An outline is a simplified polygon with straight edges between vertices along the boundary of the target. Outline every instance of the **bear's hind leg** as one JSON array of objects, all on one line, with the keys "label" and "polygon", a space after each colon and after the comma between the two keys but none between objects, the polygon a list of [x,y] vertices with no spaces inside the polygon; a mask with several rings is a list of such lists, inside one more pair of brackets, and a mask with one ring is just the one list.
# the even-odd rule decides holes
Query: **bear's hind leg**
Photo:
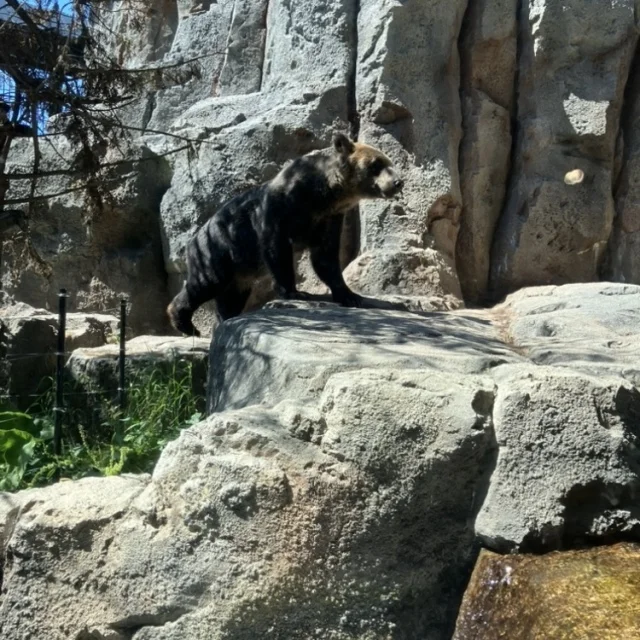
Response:
[{"label": "bear's hind leg", "polygon": [[178,331],[187,335],[199,336],[199,332],[194,326],[191,319],[194,312],[189,301],[186,284],[167,307],[167,312],[171,325]]},{"label": "bear's hind leg", "polygon": [[193,286],[191,283],[187,282],[169,305],[167,311],[172,326],[177,330],[189,336],[199,337],[200,333],[195,327],[192,322],[192,317],[195,312],[201,305],[215,297],[217,292],[218,287],[210,284],[204,288],[202,285]]},{"label": "bear's hind leg", "polygon": [[237,316],[242,312],[252,289],[241,290],[234,286],[230,286],[227,290],[216,298],[216,304],[219,316],[221,321]]}]

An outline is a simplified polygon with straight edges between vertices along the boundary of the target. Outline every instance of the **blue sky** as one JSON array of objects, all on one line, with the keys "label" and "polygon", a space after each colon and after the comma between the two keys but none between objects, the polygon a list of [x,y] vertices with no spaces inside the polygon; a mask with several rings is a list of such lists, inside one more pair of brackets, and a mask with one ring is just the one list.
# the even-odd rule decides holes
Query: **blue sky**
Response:
[{"label": "blue sky", "polygon": [[[68,0],[61,0],[60,2],[56,3],[55,0],[40,0],[40,6],[45,9],[51,9],[58,3],[62,15],[70,15],[72,8],[72,3]],[[0,0],[0,20],[6,21],[9,20],[17,22],[21,21],[15,14],[14,9],[7,5],[4,0]],[[29,7],[38,7],[38,0],[22,0],[21,4],[28,8]]]},{"label": "blue sky", "polygon": [[[53,9],[57,5],[63,14],[66,13],[72,9],[72,3],[68,0],[62,0],[58,3],[53,0],[22,0],[21,4],[27,7],[35,7],[39,6],[45,9]],[[0,100],[5,100],[10,103],[13,101],[13,96],[14,88],[12,79],[0,70]],[[15,15],[14,9],[8,6],[4,0],[0,0],[0,21],[4,21],[21,22],[20,18]],[[47,117],[47,113],[40,113],[38,120],[38,128],[43,130]]]}]

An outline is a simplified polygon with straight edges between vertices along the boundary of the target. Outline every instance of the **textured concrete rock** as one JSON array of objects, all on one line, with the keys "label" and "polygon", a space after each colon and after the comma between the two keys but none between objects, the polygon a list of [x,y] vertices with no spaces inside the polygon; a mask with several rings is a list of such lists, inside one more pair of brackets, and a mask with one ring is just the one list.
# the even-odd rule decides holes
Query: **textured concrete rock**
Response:
[{"label": "textured concrete rock", "polygon": [[[47,489],[46,502],[35,492],[18,493],[18,500],[31,506],[16,517],[6,544],[3,591],[0,602],[0,632],[8,640],[34,632],[52,639],[91,636],[104,628],[136,640],[180,638],[377,638],[450,637],[456,608],[472,558],[474,495],[483,481],[484,461],[491,451],[489,420],[490,404],[476,400],[492,394],[492,384],[480,377],[459,375],[440,380],[427,371],[398,372],[388,371],[333,376],[316,411],[290,404],[272,409],[254,407],[218,415],[186,431],[164,451],[148,488],[130,486],[105,506],[101,498],[121,480],[111,479],[61,485]],[[79,484],[79,495],[67,492]]]},{"label": "textured concrete rock", "polygon": [[[5,515],[4,530],[0,524],[1,561],[3,589],[0,599],[0,631],[4,638],[21,638],[24,634],[58,639],[74,637],[125,639],[125,635],[107,635],[119,630],[105,628],[106,635],[92,635],[91,619],[118,619],[120,603],[107,597],[92,600],[90,593],[101,588],[95,578],[103,571],[100,561],[118,536],[116,532],[132,503],[150,481],[148,476],[131,477],[89,478],[74,482],[64,482],[50,487],[12,494],[0,493],[0,516]],[[19,575],[23,559],[27,561],[31,578],[14,591],[9,587]],[[79,597],[78,607],[68,606]],[[52,560],[57,557],[59,561],[48,564],[45,558]]]},{"label": "textured concrete rock", "polygon": [[585,638],[606,638],[612,640],[623,640],[640,635],[640,618],[637,604],[640,597],[640,548],[636,545],[617,545],[586,550],[556,553],[540,556],[511,555],[503,557],[483,550],[478,560],[461,608],[453,640],[480,640],[486,638],[509,638],[515,640],[527,640],[531,638],[563,638],[567,640],[581,640]]},{"label": "textured concrete rock", "polygon": [[[518,99],[517,118],[519,124],[513,162],[513,178],[494,242],[491,275],[491,292],[495,297],[531,284],[556,284],[597,279],[614,218],[614,205],[611,187],[614,175],[615,148],[625,87],[637,38],[634,0],[625,0],[614,5],[598,3],[585,4],[578,0],[564,3],[548,2],[524,2],[520,27]],[[563,179],[566,172],[581,169],[586,177],[579,185],[566,185]]]},{"label": "textured concrete rock", "polygon": [[221,71],[219,85],[217,89],[218,96],[253,93],[261,90],[264,61],[268,4],[268,0],[240,0],[235,3],[227,40],[224,63]]},{"label": "textured concrete rock", "polygon": [[[621,106],[636,41],[633,0],[618,2],[612,11],[597,3],[525,3],[520,12],[516,0],[468,3],[326,0],[321,3],[256,0],[201,2],[155,0],[147,8],[146,22],[123,13],[118,19],[115,49],[131,66],[197,60],[201,69],[155,91],[141,106],[143,126],[156,131],[168,129],[204,141],[196,154],[180,153],[172,162],[175,179],[163,203],[165,262],[172,294],[184,272],[181,250],[188,235],[227,197],[270,176],[286,159],[325,144],[333,127],[359,132],[359,139],[381,146],[400,167],[408,181],[401,202],[363,204],[359,246],[377,274],[389,266],[387,251],[395,252],[403,271],[410,269],[404,253],[419,254],[432,273],[428,279],[402,275],[410,296],[461,295],[458,274],[466,301],[483,302],[525,285],[597,279],[607,243],[611,246],[608,275],[637,283],[631,207],[623,185],[618,190],[618,223],[611,237],[614,208],[610,187],[623,167],[621,186],[634,169],[633,106],[622,122],[625,154],[614,152],[621,121]],[[561,178],[577,168],[586,176],[580,184],[566,185]],[[387,293],[375,280],[362,281],[368,295]],[[258,299],[249,309],[270,298],[268,284],[261,283]],[[637,102],[632,86],[627,92],[631,104]],[[207,319],[200,324],[204,331],[212,325]],[[511,130],[519,135],[512,146]]]},{"label": "textured concrete rock", "polygon": [[[7,399],[23,408],[33,403],[33,395],[46,391],[55,372],[58,324],[58,316],[42,309],[35,309],[23,303],[19,303],[0,308],[0,326],[2,334],[2,358],[7,363],[6,378],[1,389],[0,394],[9,396]],[[102,314],[86,314],[73,312],[66,315],[65,349],[68,353],[78,348],[103,345],[117,335],[118,321],[115,317]]]},{"label": "textured concrete rock", "polygon": [[[199,396],[204,396],[207,373],[208,341],[200,338],[148,336],[139,336],[126,342],[125,372],[129,382],[135,384],[140,375],[148,375],[161,369],[166,372],[178,376],[190,370],[193,392]],[[115,392],[118,386],[118,374],[119,344],[109,344],[100,347],[76,349],[71,355],[66,365],[70,378],[87,391]]]},{"label": "textured concrete rock", "polygon": [[[255,73],[254,69],[243,72],[237,63],[237,38],[243,36],[237,32],[242,28],[245,9],[242,2],[231,0],[206,1],[201,3],[190,0],[117,0],[104,12],[105,32],[102,37],[120,64],[130,68],[171,66],[178,73],[166,74],[151,92],[127,110],[128,122],[142,129],[166,130],[173,120],[195,103],[223,90],[227,83],[239,89],[244,86],[244,77]],[[247,48],[246,62],[251,62],[256,42]],[[251,2],[253,6],[265,3]]]},{"label": "textured concrete rock", "polygon": [[[263,401],[271,404],[290,395],[315,394],[334,367],[355,368],[382,364],[387,359],[390,366],[429,366],[439,370],[480,371],[502,364],[528,361],[567,368],[591,376],[615,376],[640,387],[640,286],[609,283],[592,283],[532,288],[510,295],[504,303],[487,312],[460,311],[445,314],[435,313],[412,314],[380,309],[345,310],[333,304],[295,303],[277,303],[273,309],[241,317],[223,324],[215,334],[211,354],[209,386],[209,408],[217,410]],[[407,308],[417,309],[416,301],[400,296],[388,296]]]},{"label": "textured concrete rock", "polygon": [[619,376],[640,387],[640,286],[609,283],[570,284],[560,287],[553,286],[530,288],[509,296],[503,305],[496,307],[494,311],[499,324],[503,326],[505,339],[527,355],[534,363],[564,366],[594,376]]},{"label": "textured concrete rock", "polygon": [[476,531],[488,547],[504,551],[519,548],[526,550],[543,550],[570,546],[584,540],[612,537],[640,536],[640,398],[640,390],[617,378],[596,379],[567,370],[529,365],[507,365],[496,370],[494,377],[498,389],[493,414],[495,434],[499,450],[488,493],[476,522]]}]

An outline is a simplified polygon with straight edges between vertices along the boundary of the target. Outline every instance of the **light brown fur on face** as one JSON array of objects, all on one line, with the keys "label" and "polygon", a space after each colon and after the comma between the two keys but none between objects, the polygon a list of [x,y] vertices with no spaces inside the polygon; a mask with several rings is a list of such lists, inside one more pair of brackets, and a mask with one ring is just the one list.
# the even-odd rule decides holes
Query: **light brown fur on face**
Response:
[{"label": "light brown fur on face", "polygon": [[363,198],[376,198],[381,197],[386,198],[394,196],[401,190],[403,183],[393,169],[391,160],[381,151],[368,145],[355,142],[348,157],[348,163],[354,170],[354,185]]},{"label": "light brown fur on face", "polygon": [[371,164],[374,160],[379,159],[383,161],[387,167],[391,166],[392,162],[382,151],[363,143],[354,142],[354,149],[350,156],[354,163],[364,167],[368,164]]}]

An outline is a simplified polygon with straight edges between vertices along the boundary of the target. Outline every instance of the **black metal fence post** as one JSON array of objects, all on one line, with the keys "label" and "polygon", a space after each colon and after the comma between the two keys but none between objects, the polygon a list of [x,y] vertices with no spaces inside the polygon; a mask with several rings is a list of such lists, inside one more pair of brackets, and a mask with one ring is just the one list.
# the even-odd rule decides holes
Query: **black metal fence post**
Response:
[{"label": "black metal fence post", "polygon": [[64,399],[63,395],[65,352],[66,314],[66,304],[67,294],[66,289],[60,289],[58,296],[58,311],[59,315],[58,322],[57,350],[56,359],[56,381],[55,396],[54,419],[54,452],[57,457],[61,455],[62,420],[64,409]]},{"label": "black metal fence post", "polygon": [[125,377],[125,356],[126,358],[125,347],[126,319],[126,299],[121,299],[120,312],[120,327],[119,356],[118,365],[119,371],[118,394],[118,400],[121,411],[124,411],[126,404]]}]

